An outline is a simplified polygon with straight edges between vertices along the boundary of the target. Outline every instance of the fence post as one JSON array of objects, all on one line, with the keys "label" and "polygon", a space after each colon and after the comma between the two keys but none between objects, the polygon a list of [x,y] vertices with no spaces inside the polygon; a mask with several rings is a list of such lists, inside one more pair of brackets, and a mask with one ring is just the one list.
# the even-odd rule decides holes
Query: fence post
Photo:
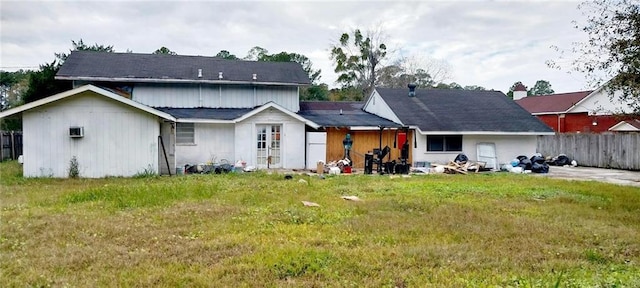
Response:
[{"label": "fence post", "polygon": [[4,161],[4,132],[2,131],[0,131],[0,161]]},{"label": "fence post", "polygon": [[18,157],[15,156],[15,146],[14,131],[11,131],[10,134],[11,155],[11,159],[14,160]]}]

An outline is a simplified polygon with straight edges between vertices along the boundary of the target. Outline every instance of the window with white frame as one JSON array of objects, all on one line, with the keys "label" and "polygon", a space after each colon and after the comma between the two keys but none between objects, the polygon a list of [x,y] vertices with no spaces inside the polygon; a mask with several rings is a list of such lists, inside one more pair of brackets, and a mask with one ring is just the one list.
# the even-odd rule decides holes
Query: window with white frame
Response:
[{"label": "window with white frame", "polygon": [[194,144],[195,142],[195,130],[194,123],[176,123],[176,143],[179,144]]},{"label": "window with white frame", "polygon": [[427,152],[462,152],[462,135],[427,135]]}]

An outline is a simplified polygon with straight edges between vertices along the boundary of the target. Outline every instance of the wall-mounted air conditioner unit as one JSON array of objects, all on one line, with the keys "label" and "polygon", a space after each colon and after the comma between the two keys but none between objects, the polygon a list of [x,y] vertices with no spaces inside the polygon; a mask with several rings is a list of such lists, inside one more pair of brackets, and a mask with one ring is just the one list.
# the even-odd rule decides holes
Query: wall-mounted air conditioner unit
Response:
[{"label": "wall-mounted air conditioner unit", "polygon": [[83,127],[77,126],[73,126],[69,128],[69,136],[72,138],[80,138],[84,136],[84,131]]}]

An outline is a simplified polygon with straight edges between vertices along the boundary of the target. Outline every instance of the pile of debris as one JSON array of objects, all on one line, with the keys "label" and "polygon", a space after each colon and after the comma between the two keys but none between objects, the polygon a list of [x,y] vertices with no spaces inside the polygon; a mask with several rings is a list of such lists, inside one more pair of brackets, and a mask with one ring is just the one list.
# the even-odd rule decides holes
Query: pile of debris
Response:
[{"label": "pile of debris", "polygon": [[317,161],[317,169],[316,173],[321,174],[331,174],[329,175],[338,174],[348,174],[352,173],[351,161],[347,158],[335,161],[332,161],[328,163],[324,163],[324,161]]},{"label": "pile of debris", "polygon": [[502,168],[503,171],[507,171],[515,173],[548,173],[550,165],[557,166],[569,166],[567,165],[577,166],[577,162],[574,160],[572,160],[565,155],[561,154],[556,157],[544,157],[539,153],[537,153],[530,158],[526,157],[528,156],[521,155],[512,160],[509,164],[504,165]]},{"label": "pile of debris", "polygon": [[550,165],[557,166],[566,166],[570,165],[575,167],[576,165],[577,167],[577,161],[575,160],[570,159],[566,154],[559,154],[558,156],[554,157],[547,157],[546,159],[546,163]]},{"label": "pile of debris", "polygon": [[480,161],[470,161],[466,155],[461,153],[462,154],[458,154],[454,160],[445,165],[439,164],[432,164],[434,172],[438,173],[457,174],[468,174],[469,171],[476,172],[476,173],[480,171],[485,170],[486,162]]},{"label": "pile of debris", "polygon": [[185,164],[184,169],[184,174],[220,174],[232,172],[250,172],[255,170],[255,168],[246,166],[246,162],[241,160],[240,160],[234,164],[230,164],[227,160],[223,160],[219,163],[197,164]]}]

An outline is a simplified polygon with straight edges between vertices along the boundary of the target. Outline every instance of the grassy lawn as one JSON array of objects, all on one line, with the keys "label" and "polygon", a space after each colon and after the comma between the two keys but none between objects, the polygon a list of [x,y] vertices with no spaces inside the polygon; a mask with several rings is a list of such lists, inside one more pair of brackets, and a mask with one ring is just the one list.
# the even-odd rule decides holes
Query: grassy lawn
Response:
[{"label": "grassy lawn", "polygon": [[[90,179],[23,179],[17,162],[0,163],[0,287],[48,286],[93,287],[98,286],[151,287],[202,286],[229,287],[443,287],[513,286],[517,287],[640,287],[640,189],[593,182],[573,182],[517,174],[431,175],[396,178],[360,175],[320,178],[303,175],[287,181],[282,175],[262,173],[165,177]],[[358,202],[342,200],[342,195],[356,195],[364,201]],[[304,207],[300,201],[317,202],[321,207]]]}]

